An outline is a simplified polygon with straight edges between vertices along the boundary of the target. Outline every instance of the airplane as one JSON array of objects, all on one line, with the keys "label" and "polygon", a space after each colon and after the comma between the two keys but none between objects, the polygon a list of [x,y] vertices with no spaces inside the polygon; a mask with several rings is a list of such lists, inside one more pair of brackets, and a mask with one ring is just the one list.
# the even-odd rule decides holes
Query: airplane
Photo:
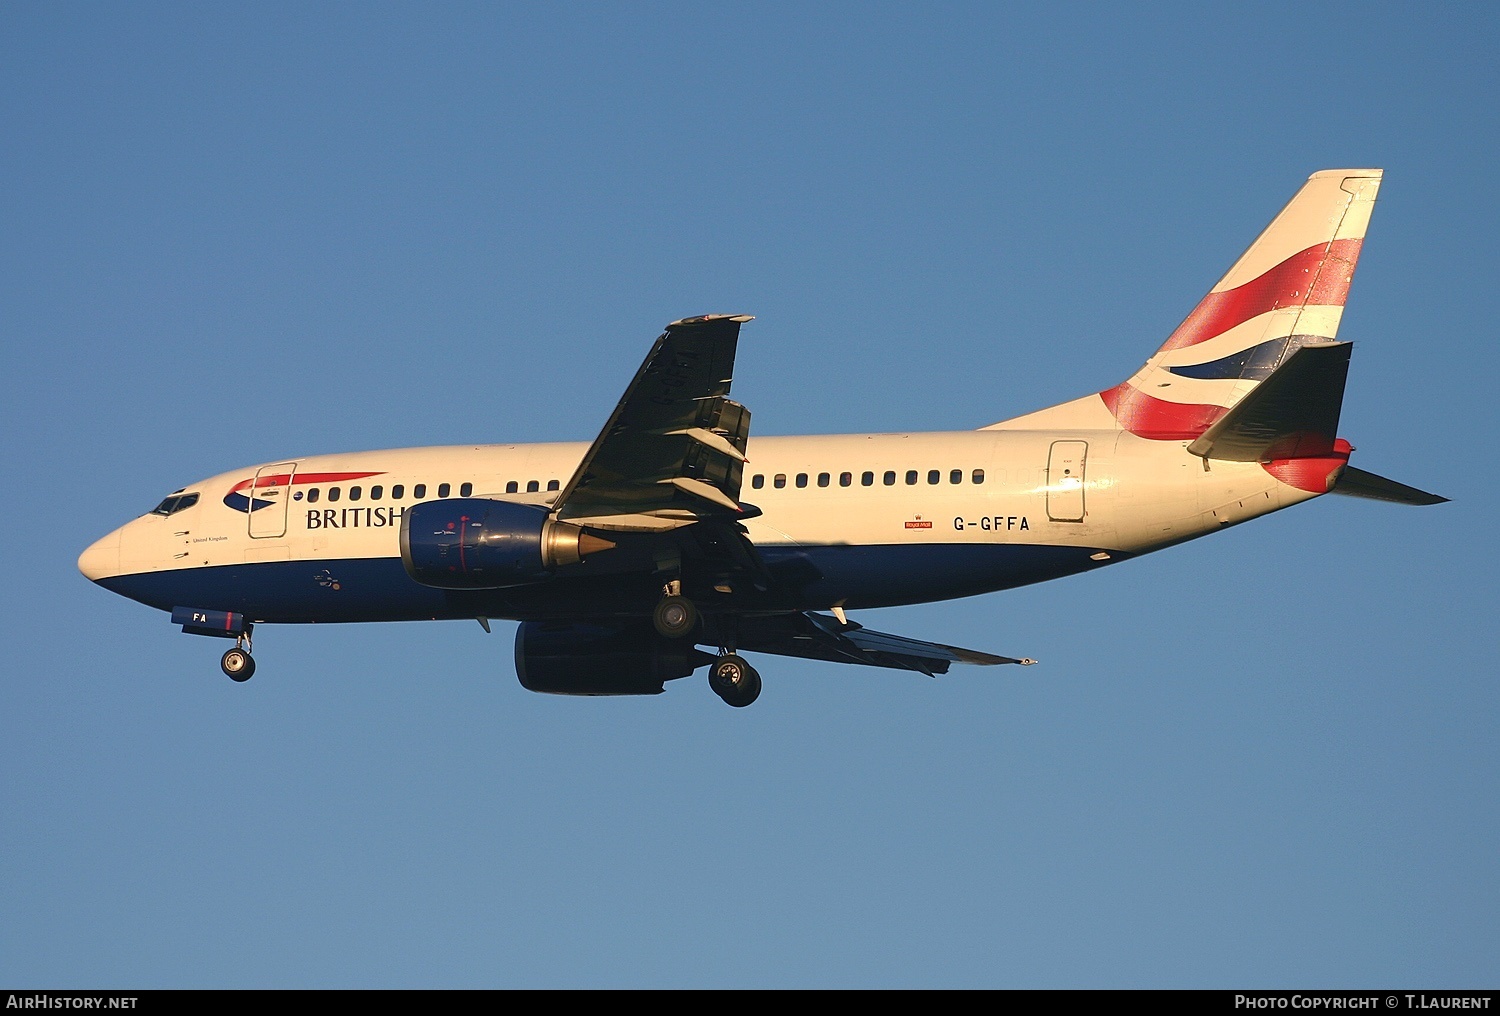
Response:
[{"label": "airplane", "polygon": [[667,325],[593,442],[439,447],[306,456],[239,468],[177,489],[151,511],[88,546],[77,563],[84,576],[108,590],[167,612],[184,633],[233,639],[220,668],[237,682],[252,676],[251,630],[264,624],[457,619],[518,621],[514,662],[521,685],[535,692],[581,695],[659,695],[667,683],[706,667],[710,688],[732,707],[757,699],[763,680],[744,652],[943,674],[955,663],[993,665],[1036,662],[873,631],[848,618],[849,611],[969,597],[1092,570],[1206,535],[1331,492],[1419,506],[1448,500],[1354,467],[1338,425],[1352,346],[1336,335],[1383,172],[1373,168],[1316,172],[1138,372],[1103,391],[970,431],[750,438],[750,411],[728,398],[743,315],[692,316]]}]

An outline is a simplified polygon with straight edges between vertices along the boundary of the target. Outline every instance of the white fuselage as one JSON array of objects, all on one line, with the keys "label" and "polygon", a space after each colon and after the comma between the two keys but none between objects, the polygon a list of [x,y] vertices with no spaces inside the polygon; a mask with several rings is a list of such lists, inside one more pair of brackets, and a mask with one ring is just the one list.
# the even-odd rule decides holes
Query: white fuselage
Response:
[{"label": "white fuselage", "polygon": [[[1011,430],[754,438],[749,445],[740,500],[763,511],[743,525],[777,581],[775,590],[748,598],[722,589],[738,609],[806,609],[895,605],[971,595],[1082,571],[1192,538],[1318,495],[1281,482],[1263,464],[1204,460],[1186,451],[1185,442],[1148,441],[1121,430]],[[648,612],[660,590],[648,577],[620,582],[621,571],[636,572],[625,551],[609,551],[521,589],[453,592],[423,587],[402,570],[399,545],[400,517],[416,502],[463,495],[549,505],[588,449],[583,443],[438,447],[311,456],[234,470],[182,489],[200,496],[190,508],[138,518],[91,546],[79,561],[86,575],[121,593],[161,609],[186,606],[241,612],[255,621],[353,621],[475,616],[517,617]],[[283,476],[273,487],[253,486],[257,477]]]}]

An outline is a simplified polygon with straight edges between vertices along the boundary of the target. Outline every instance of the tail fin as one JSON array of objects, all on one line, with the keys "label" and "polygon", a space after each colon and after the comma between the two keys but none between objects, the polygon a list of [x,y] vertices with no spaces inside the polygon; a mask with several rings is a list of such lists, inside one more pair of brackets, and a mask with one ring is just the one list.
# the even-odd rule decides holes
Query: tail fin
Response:
[{"label": "tail fin", "polygon": [[1158,440],[1196,440],[1300,348],[1334,341],[1383,172],[1377,169],[1343,169],[1315,172],[1274,220],[1134,377],[1099,395],[1120,426],[1141,437]]}]

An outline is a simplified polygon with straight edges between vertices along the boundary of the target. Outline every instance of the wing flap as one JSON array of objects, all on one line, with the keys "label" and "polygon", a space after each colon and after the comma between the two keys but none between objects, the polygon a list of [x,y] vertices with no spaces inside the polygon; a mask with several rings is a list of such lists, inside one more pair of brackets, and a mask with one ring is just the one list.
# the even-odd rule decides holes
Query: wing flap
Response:
[{"label": "wing flap", "polygon": [[734,512],[742,511],[740,505],[716,486],[706,481],[686,476],[673,476],[657,482],[661,484],[669,484],[686,493]]},{"label": "wing flap", "polygon": [[1006,657],[874,631],[855,623],[840,623],[835,617],[811,612],[763,618],[748,618],[743,621],[739,645],[743,650],[818,660],[915,671],[931,676],[946,673],[954,662],[987,666],[1006,664],[1031,665],[1035,660]]}]

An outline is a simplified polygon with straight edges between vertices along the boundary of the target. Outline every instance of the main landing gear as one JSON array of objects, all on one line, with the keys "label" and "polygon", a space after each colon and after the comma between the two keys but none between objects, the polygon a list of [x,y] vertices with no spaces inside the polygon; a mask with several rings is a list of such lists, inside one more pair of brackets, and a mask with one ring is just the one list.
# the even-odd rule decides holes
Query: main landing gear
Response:
[{"label": "main landing gear", "polygon": [[692,601],[677,593],[669,593],[658,603],[653,612],[653,624],[659,634],[668,639],[680,639],[691,633],[698,625],[699,613]]},{"label": "main landing gear", "polygon": [[[760,675],[745,659],[733,651],[732,627],[727,634],[722,628],[717,633],[728,642],[709,669],[709,686],[722,700],[734,707],[746,707],[758,699],[762,686]],[[693,602],[682,595],[680,581],[671,581],[664,587],[662,599],[657,603],[652,616],[653,624],[658,634],[667,639],[678,640],[686,638],[699,628],[700,614]]]},{"label": "main landing gear", "polygon": [[736,708],[748,706],[758,698],[762,687],[760,675],[745,659],[734,653],[727,653],[718,657],[709,670],[709,683],[712,690],[727,704]]},{"label": "main landing gear", "polygon": [[243,683],[249,680],[255,672],[255,662],[250,654],[250,641],[247,633],[236,637],[236,645],[224,653],[221,659],[221,668],[226,676],[237,682]]}]

